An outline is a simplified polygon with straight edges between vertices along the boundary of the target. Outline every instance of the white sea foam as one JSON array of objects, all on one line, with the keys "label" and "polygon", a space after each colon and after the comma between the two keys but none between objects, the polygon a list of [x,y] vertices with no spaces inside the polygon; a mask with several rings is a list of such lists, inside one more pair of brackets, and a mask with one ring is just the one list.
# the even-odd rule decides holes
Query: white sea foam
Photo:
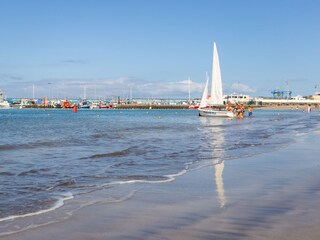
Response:
[{"label": "white sea foam", "polygon": [[187,170],[182,170],[182,171],[176,174],[165,175],[163,176],[167,178],[168,179],[162,180],[151,181],[147,180],[136,180],[120,181],[116,181],[109,183],[102,184],[101,187],[112,186],[116,185],[133,184],[158,184],[171,182],[175,180],[177,176],[178,177],[181,176],[187,173]]},{"label": "white sea foam", "polygon": [[181,176],[187,173],[187,170],[182,170],[182,171],[176,174],[166,175],[164,175],[170,179],[174,179],[173,180],[177,177]]},{"label": "white sea foam", "polygon": [[25,214],[21,215],[13,215],[3,218],[0,219],[0,222],[12,220],[19,218],[29,217],[44,214],[50,212],[59,208],[63,206],[65,201],[75,198],[74,197],[69,191],[66,195],[58,199],[56,203],[50,208],[42,210],[35,212]]}]

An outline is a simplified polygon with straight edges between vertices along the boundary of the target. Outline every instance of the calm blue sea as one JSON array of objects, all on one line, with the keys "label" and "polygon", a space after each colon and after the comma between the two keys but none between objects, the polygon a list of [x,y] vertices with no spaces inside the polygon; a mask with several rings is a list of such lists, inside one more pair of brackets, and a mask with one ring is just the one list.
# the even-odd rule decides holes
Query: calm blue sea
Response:
[{"label": "calm blue sea", "polygon": [[74,113],[70,110],[9,109],[0,111],[0,226],[32,215],[55,211],[67,201],[76,201],[79,196],[92,194],[102,189],[108,193],[121,186],[134,183],[161,183],[173,180],[180,175],[197,168],[274,150],[288,145],[301,135],[319,128],[320,112],[307,113],[300,111],[254,111],[254,117],[241,120],[234,120],[199,117],[195,110],[84,110]]}]

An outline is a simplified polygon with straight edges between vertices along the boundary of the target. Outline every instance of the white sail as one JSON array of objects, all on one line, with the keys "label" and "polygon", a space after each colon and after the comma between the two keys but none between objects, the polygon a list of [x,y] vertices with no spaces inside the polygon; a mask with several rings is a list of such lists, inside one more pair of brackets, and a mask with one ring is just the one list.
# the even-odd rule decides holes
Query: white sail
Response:
[{"label": "white sail", "polygon": [[209,80],[207,72],[206,74],[206,83],[203,94],[201,99],[200,106],[198,107],[202,108],[205,108],[208,104],[208,90]]},{"label": "white sail", "polygon": [[223,105],[222,85],[222,84],[219,59],[216,43],[214,42],[213,56],[212,75],[211,95],[210,101],[210,105]]}]

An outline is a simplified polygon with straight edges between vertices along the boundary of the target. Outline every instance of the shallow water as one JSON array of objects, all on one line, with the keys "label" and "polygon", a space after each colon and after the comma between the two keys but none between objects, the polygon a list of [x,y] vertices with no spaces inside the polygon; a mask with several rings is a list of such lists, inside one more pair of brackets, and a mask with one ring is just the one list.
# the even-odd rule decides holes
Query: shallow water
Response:
[{"label": "shallow water", "polygon": [[54,210],[62,205],[64,200],[86,195],[88,200],[92,191],[107,190],[112,201],[117,200],[115,189],[137,182],[158,183],[170,181],[179,175],[196,168],[269,151],[288,145],[301,135],[318,128],[319,112],[307,113],[295,111],[256,111],[253,118],[246,118],[242,120],[233,120],[198,117],[196,111],[189,110],[84,110],[77,113],[66,110],[36,110],[30,109],[18,110],[0,110],[0,179],[1,183],[0,198],[0,219],[1,231],[6,231],[7,221],[17,220],[21,217]]}]

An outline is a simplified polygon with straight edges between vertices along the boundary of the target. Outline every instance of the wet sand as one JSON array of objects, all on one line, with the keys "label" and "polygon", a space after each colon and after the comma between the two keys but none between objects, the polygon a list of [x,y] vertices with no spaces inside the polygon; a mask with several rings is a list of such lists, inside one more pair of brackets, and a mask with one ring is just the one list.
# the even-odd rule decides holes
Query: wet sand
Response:
[{"label": "wet sand", "polygon": [[139,185],[140,190],[135,193],[130,199],[122,202],[92,205],[81,209],[64,221],[40,227],[0,238],[4,240],[23,240],[62,239],[66,240],[109,239],[216,239],[320,239],[320,161],[319,157],[320,151],[316,143],[320,141],[320,132],[297,136],[297,142],[279,150],[250,157],[226,161],[222,164],[206,167],[196,170],[178,178],[174,182],[154,185],[150,184]]},{"label": "wet sand", "polygon": [[[303,111],[307,111],[308,107],[308,104],[271,104],[267,104],[269,105],[258,106],[254,106],[252,107],[256,110],[262,109],[260,110],[278,110],[282,111],[283,110],[294,110]],[[319,109],[319,105],[317,104],[311,104],[311,109],[314,111],[318,111]]]}]

